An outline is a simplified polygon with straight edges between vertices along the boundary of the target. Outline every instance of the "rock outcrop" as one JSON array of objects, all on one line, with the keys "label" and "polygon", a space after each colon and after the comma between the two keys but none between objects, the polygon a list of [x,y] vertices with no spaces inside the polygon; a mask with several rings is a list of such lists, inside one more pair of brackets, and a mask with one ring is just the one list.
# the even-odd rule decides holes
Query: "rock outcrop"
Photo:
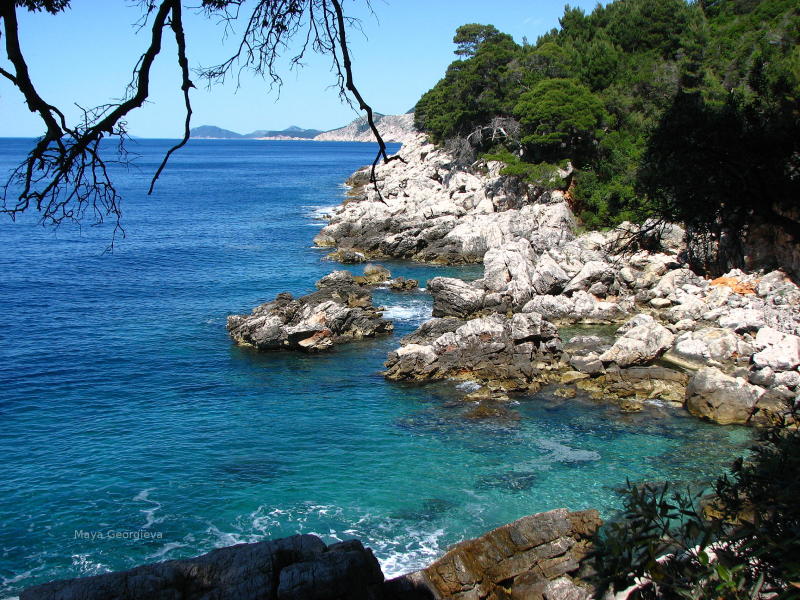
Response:
[{"label": "rock outcrop", "polygon": [[403,339],[401,348],[390,353],[385,364],[385,375],[388,379],[421,381],[454,378],[471,380],[507,391],[537,388],[562,344],[555,327],[536,313],[519,313],[509,317],[497,313],[466,321],[454,318],[436,319],[427,323],[416,333]]},{"label": "rock outcrop", "polygon": [[[563,386],[558,393],[570,395],[581,391],[618,403],[623,410],[639,410],[646,399],[689,406],[693,414],[710,420],[751,424],[765,422],[767,412],[778,418],[800,394],[800,289],[781,271],[748,274],[735,270],[711,281],[686,267],[687,237],[681,226],[648,222],[638,226],[626,222],[613,231],[577,234],[567,192],[539,188],[500,174],[501,163],[461,165],[450,155],[420,136],[403,145],[401,159],[377,167],[379,194],[368,184],[368,172],[359,170],[351,179],[351,193],[316,239],[318,245],[338,248],[336,256],[363,258],[387,256],[431,263],[484,263],[483,277],[469,282],[449,277],[435,277],[426,286],[433,299],[433,321],[402,341],[401,347],[388,355],[386,376],[392,380],[472,379],[497,392],[533,390],[546,381]],[[748,417],[756,404],[750,400],[703,391],[702,376],[687,390],[695,371],[711,367],[727,378],[741,379],[758,399],[757,418]],[[553,326],[618,324],[622,325],[614,339],[591,347],[563,346]],[[518,341],[512,331],[519,324],[534,319],[546,324],[537,339]]]},{"label": "rock outcrop", "polygon": [[442,264],[479,263],[488,249],[525,238],[540,252],[573,238],[574,219],[565,202],[564,193],[557,191],[549,192],[519,183],[516,179],[500,175],[501,163],[489,163],[487,176],[480,176],[459,168],[451,156],[429,143],[422,134],[405,143],[398,154],[404,159],[379,166],[376,174],[381,197],[369,184],[367,171],[358,172],[349,180],[353,187],[345,204],[333,211],[330,222],[315,239],[316,245],[360,252],[371,258],[390,257]]},{"label": "rock outcrop", "polygon": [[764,389],[749,383],[741,377],[734,377],[726,375],[716,368],[712,367],[706,367],[698,371],[691,379],[687,388],[687,408],[691,414],[723,424],[745,424],[754,416],[758,402],[765,393]]},{"label": "rock outcrop", "polygon": [[20,600],[148,600],[156,598],[188,600],[415,600],[451,599],[458,600],[506,597],[557,600],[589,600],[591,588],[572,578],[579,570],[601,521],[596,510],[570,512],[566,509],[558,509],[523,518],[453,547],[441,558],[425,569],[386,582],[373,552],[356,539],[327,546],[315,535],[298,535],[282,539],[222,548],[192,559],[169,561],[140,566],[130,570],[48,583],[29,588],[22,592]]},{"label": "rock outcrop", "polygon": [[426,569],[387,582],[387,588],[402,590],[430,590],[434,598],[458,600],[480,600],[488,598],[522,598],[557,600],[588,600],[592,594],[592,588],[570,576],[579,570],[581,560],[587,553],[589,540],[601,524],[597,511],[570,512],[564,508],[521,518],[477,538],[459,543]]},{"label": "rock outcrop", "polygon": [[251,544],[241,544],[216,550],[193,559],[169,561],[142,566],[129,570],[76,579],[57,581],[33,587],[22,592],[20,600],[150,600],[156,598],[191,600],[329,600],[343,599],[376,600],[382,598],[383,574],[372,552],[355,539],[327,546],[317,537],[312,535],[298,535],[287,538]]},{"label": "rock outcrop", "polygon": [[[417,133],[414,129],[414,113],[408,113],[400,115],[385,115],[374,113],[374,119],[377,127],[385,143],[404,143],[415,137]],[[360,117],[346,126],[317,134],[313,139],[317,141],[360,142],[370,142],[375,143],[375,139],[365,117]]]},{"label": "rock outcrop", "polygon": [[253,347],[261,351],[290,350],[309,352],[319,352],[329,350],[336,344],[372,337],[394,331],[392,322],[382,318],[382,313],[372,305],[372,297],[368,285],[387,281],[390,277],[389,271],[382,267],[368,265],[363,276],[355,277],[347,271],[335,271],[317,282],[318,291],[295,299],[290,293],[281,293],[272,301],[256,307],[250,315],[230,315],[227,320],[227,328],[233,340],[239,345]]}]

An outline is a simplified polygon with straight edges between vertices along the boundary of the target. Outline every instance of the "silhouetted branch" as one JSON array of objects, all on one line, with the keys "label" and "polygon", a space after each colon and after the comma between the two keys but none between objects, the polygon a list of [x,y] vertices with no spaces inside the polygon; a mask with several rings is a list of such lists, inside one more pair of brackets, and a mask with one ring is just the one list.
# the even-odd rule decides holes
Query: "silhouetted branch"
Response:
[{"label": "silhouetted branch", "polygon": [[[113,217],[120,232],[121,198],[109,175],[109,164],[129,165],[124,143],[127,138],[125,117],[133,110],[142,106],[149,96],[151,67],[161,50],[164,29],[169,25],[176,41],[185,111],[183,138],[168,150],[151,180],[148,193],[152,193],[155,185],[173,153],[183,147],[189,139],[192,110],[189,93],[192,89],[180,0],[139,0],[144,14],[136,26],[141,31],[152,17],[148,46],[136,63],[123,100],[82,110],[82,119],[70,128],[63,112],[42,98],[32,80],[20,45],[16,13],[18,2],[0,0],[0,18],[7,55],[13,70],[0,69],[0,74],[20,90],[30,110],[40,117],[47,129],[24,161],[13,170],[4,187],[1,212],[14,217],[34,207],[43,224],[57,225],[65,221],[81,221],[91,209],[95,223],[102,223],[106,217]],[[339,0],[260,0],[255,3],[235,53],[218,66],[198,71],[208,82],[223,81],[233,68],[250,69],[280,86],[277,61],[293,36],[302,35],[303,44],[291,60],[291,66],[299,65],[309,48],[331,56],[338,79],[340,95],[349,102],[348,91],[353,94],[360,108],[367,112],[367,119],[379,145],[379,152],[373,164],[371,180],[376,186],[375,167],[382,157],[385,163],[397,157],[387,157],[386,146],[375,125],[372,111],[354,84],[344,27],[358,25],[357,21],[344,15]],[[202,0],[207,16],[218,15],[225,26],[225,35],[232,31],[231,23],[239,18],[242,0]],[[118,137],[117,160],[104,159],[100,148],[103,138]],[[57,13],[68,8],[67,0],[53,0],[44,6],[50,12]]]},{"label": "silhouetted branch", "polygon": [[195,86],[190,79],[188,60],[186,56],[186,44],[182,21],[180,0],[174,0],[172,8],[170,25],[173,30],[178,50],[178,60],[182,76],[182,89],[184,97],[185,111],[184,134],[180,142],[169,149],[158,168],[151,181],[148,194],[152,194],[155,184],[173,153],[185,145],[189,141],[192,110],[190,99],[189,90]]},{"label": "silhouetted branch", "polygon": [[[368,124],[379,145],[379,150],[372,164],[370,178],[379,199],[384,202],[377,184],[376,169],[378,162],[383,158],[384,165],[393,160],[405,161],[398,155],[388,157],[386,145],[374,121],[372,108],[366,103],[353,81],[351,62],[347,45],[344,15],[339,0],[331,0],[336,14],[339,36],[340,48],[345,75],[345,88],[350,91],[358,102],[360,109],[365,111]],[[338,74],[341,78],[341,70]]]}]

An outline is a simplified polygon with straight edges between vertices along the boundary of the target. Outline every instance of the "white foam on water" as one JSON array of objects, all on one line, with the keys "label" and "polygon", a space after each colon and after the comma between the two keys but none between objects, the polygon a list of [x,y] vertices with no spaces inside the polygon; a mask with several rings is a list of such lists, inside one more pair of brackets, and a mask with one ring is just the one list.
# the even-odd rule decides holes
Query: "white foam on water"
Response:
[{"label": "white foam on water", "polygon": [[243,515],[233,533],[224,531],[211,524],[205,532],[212,537],[212,543],[217,547],[246,542],[252,542],[302,533],[316,535],[328,544],[356,538],[373,551],[387,578],[423,568],[442,555],[447,545],[444,541],[445,529],[431,525],[430,529],[417,526],[408,526],[408,522],[395,518],[375,515],[355,509],[355,513],[334,505],[307,502],[289,507],[274,507],[263,505],[248,515]]},{"label": "white foam on water", "polygon": [[162,504],[149,498],[149,493],[155,488],[148,488],[138,493],[133,499],[133,501],[151,503],[153,507],[139,510],[145,515],[145,524],[141,527],[144,529],[148,529],[154,524],[163,522],[166,517],[157,518],[154,516],[156,511],[162,508]]},{"label": "white foam on water", "polygon": [[99,562],[91,560],[88,554],[76,554],[71,556],[72,565],[78,569],[81,575],[94,575],[102,573],[109,572],[110,570],[107,566]]},{"label": "white foam on water", "polygon": [[674,408],[678,409],[678,407],[668,402],[658,399],[648,399],[644,401],[644,403],[660,408],[667,408],[665,409]]},{"label": "white foam on water", "polygon": [[188,544],[177,542],[170,542],[165,544],[161,549],[150,555],[146,556],[146,560],[159,559],[163,557],[170,552],[175,549],[188,546]]},{"label": "white foam on water", "polygon": [[459,383],[455,387],[459,390],[468,393],[474,392],[479,390],[482,386],[476,382],[470,381],[464,381]]},{"label": "white foam on water", "polygon": [[305,210],[304,215],[318,221],[328,221],[335,214],[340,207],[339,205],[321,206],[315,206],[308,205],[301,207]]},{"label": "white foam on water", "polygon": [[407,302],[402,304],[396,304],[387,306],[383,312],[383,317],[387,319],[417,323],[421,323],[430,319],[432,311],[430,304],[422,299],[411,299]]},{"label": "white foam on water", "polygon": [[15,584],[28,578],[32,576],[34,571],[41,569],[41,567],[36,567],[31,569],[24,572],[18,574],[12,577],[4,577],[0,578],[0,586],[6,586]]},{"label": "white foam on water", "polygon": [[410,529],[393,542],[389,541],[383,544],[375,543],[370,545],[374,550],[386,578],[390,579],[400,575],[418,570],[429,565],[443,554],[444,550],[441,541],[444,535],[444,529],[439,529],[429,532]]}]

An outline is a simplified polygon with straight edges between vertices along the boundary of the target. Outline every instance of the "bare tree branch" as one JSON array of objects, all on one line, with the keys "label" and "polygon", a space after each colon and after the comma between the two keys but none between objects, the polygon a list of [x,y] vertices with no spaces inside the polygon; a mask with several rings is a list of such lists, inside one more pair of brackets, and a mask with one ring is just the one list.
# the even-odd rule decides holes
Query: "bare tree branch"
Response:
[{"label": "bare tree branch", "polygon": [[[0,69],[0,74],[20,90],[29,109],[40,117],[46,130],[25,159],[12,173],[2,189],[2,212],[14,218],[32,207],[39,213],[41,224],[58,225],[65,221],[81,222],[90,210],[97,225],[110,216],[115,222],[115,232],[120,231],[121,199],[109,175],[109,165],[128,165],[126,115],[143,105],[150,95],[150,75],[152,66],[161,49],[164,30],[169,26],[176,41],[185,111],[183,137],[167,151],[151,180],[148,193],[152,193],[155,185],[172,155],[186,144],[189,138],[192,109],[189,92],[194,85],[191,79],[183,21],[181,0],[138,0],[144,14],[135,26],[141,31],[151,22],[148,46],[135,64],[125,97],[118,102],[81,110],[83,115],[75,126],[69,126],[64,113],[41,97],[29,73],[19,39],[16,1],[0,0],[0,17],[7,55],[14,70]],[[380,199],[375,169],[381,158],[385,163],[400,158],[388,156],[385,144],[375,124],[373,112],[354,84],[345,27],[358,25],[358,21],[344,15],[340,0],[258,0],[246,20],[245,30],[234,54],[219,65],[197,71],[209,84],[222,81],[234,70],[239,78],[243,70],[252,70],[280,88],[281,79],[277,69],[278,61],[292,38],[299,37],[303,41],[290,61],[292,67],[300,66],[309,49],[331,56],[341,98],[352,104],[348,92],[354,97],[360,109],[366,112],[369,125],[379,145],[379,150],[372,167],[371,178]],[[240,14],[243,0],[201,0],[207,16],[219,16],[227,37]],[[117,159],[110,158],[100,150],[104,138],[118,138]],[[55,14],[69,7],[67,0],[53,0],[48,9]]]},{"label": "bare tree branch", "polygon": [[377,184],[376,168],[382,157],[384,165],[392,160],[398,160],[405,162],[399,155],[388,157],[386,145],[375,123],[371,106],[366,103],[353,81],[352,68],[346,37],[345,21],[341,5],[339,0],[331,0],[335,10],[338,28],[340,48],[345,75],[345,86],[353,95],[357,101],[361,110],[365,111],[368,124],[379,145],[379,150],[372,164],[370,178],[379,199],[384,202]]},{"label": "bare tree branch", "polygon": [[189,90],[195,86],[190,79],[188,60],[186,54],[186,44],[182,21],[180,0],[172,0],[170,25],[174,33],[178,51],[178,60],[182,76],[182,89],[184,97],[185,111],[184,134],[180,142],[169,149],[151,180],[148,195],[152,194],[156,183],[172,154],[186,144],[189,140],[192,109],[190,99]]}]

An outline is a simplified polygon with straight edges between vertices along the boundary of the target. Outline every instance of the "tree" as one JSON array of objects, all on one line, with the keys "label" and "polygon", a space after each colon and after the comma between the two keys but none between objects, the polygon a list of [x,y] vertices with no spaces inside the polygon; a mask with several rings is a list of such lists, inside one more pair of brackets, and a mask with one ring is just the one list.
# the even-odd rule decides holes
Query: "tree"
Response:
[{"label": "tree", "polygon": [[471,58],[475,55],[482,44],[503,34],[492,25],[485,25],[472,23],[463,25],[457,28],[453,41],[457,46],[454,53],[461,57]]},{"label": "tree", "polygon": [[[183,24],[181,0],[138,0],[144,14],[139,25],[143,30],[149,25],[148,45],[136,63],[131,81],[122,100],[85,110],[78,123],[69,123],[62,110],[45,99],[30,76],[19,38],[17,12],[22,10],[58,13],[69,9],[69,0],[1,0],[0,18],[7,57],[12,67],[10,71],[0,68],[0,74],[22,93],[29,109],[41,118],[45,132],[2,188],[2,212],[14,217],[28,210],[38,211],[43,224],[59,224],[66,221],[82,221],[90,214],[96,224],[110,217],[119,228],[121,199],[109,175],[109,160],[125,163],[124,143],[127,137],[125,117],[144,104],[150,93],[150,71],[161,50],[164,34],[171,35],[176,42],[185,112],[183,138],[166,153],[150,184],[149,194],[172,154],[188,142],[192,111],[190,91],[195,86],[191,78]],[[225,27],[242,16],[246,25],[235,52],[219,65],[194,71],[208,83],[221,82],[235,70],[250,70],[279,86],[282,80],[276,69],[279,56],[293,37],[303,41],[291,61],[296,66],[310,50],[328,55],[331,59],[341,97],[366,113],[367,121],[379,145],[372,172],[380,160],[389,161],[384,143],[375,125],[372,110],[354,84],[347,40],[347,29],[355,20],[344,14],[341,0],[257,0],[246,16],[242,14],[242,0],[201,0],[204,15]],[[100,146],[102,141],[110,138],[119,140],[117,159],[109,159]]]},{"label": "tree", "polygon": [[528,147],[531,153],[541,160],[549,160],[570,157],[580,163],[588,155],[606,115],[601,101],[585,86],[573,79],[545,79],[536,84],[530,91],[521,95],[514,109],[514,114],[519,120],[523,127],[522,143]]},{"label": "tree", "polygon": [[686,599],[711,598],[729,600],[768,598],[800,599],[800,505],[797,501],[800,485],[796,474],[800,464],[800,432],[789,423],[797,416],[793,411],[785,422],[762,431],[750,457],[734,461],[731,476],[723,475],[714,484],[714,496],[708,497],[703,489],[696,493],[671,491],[668,484],[647,484],[630,487],[624,498],[623,516],[606,525],[598,538],[593,552],[600,598],[610,589],[627,591],[630,599]]}]

